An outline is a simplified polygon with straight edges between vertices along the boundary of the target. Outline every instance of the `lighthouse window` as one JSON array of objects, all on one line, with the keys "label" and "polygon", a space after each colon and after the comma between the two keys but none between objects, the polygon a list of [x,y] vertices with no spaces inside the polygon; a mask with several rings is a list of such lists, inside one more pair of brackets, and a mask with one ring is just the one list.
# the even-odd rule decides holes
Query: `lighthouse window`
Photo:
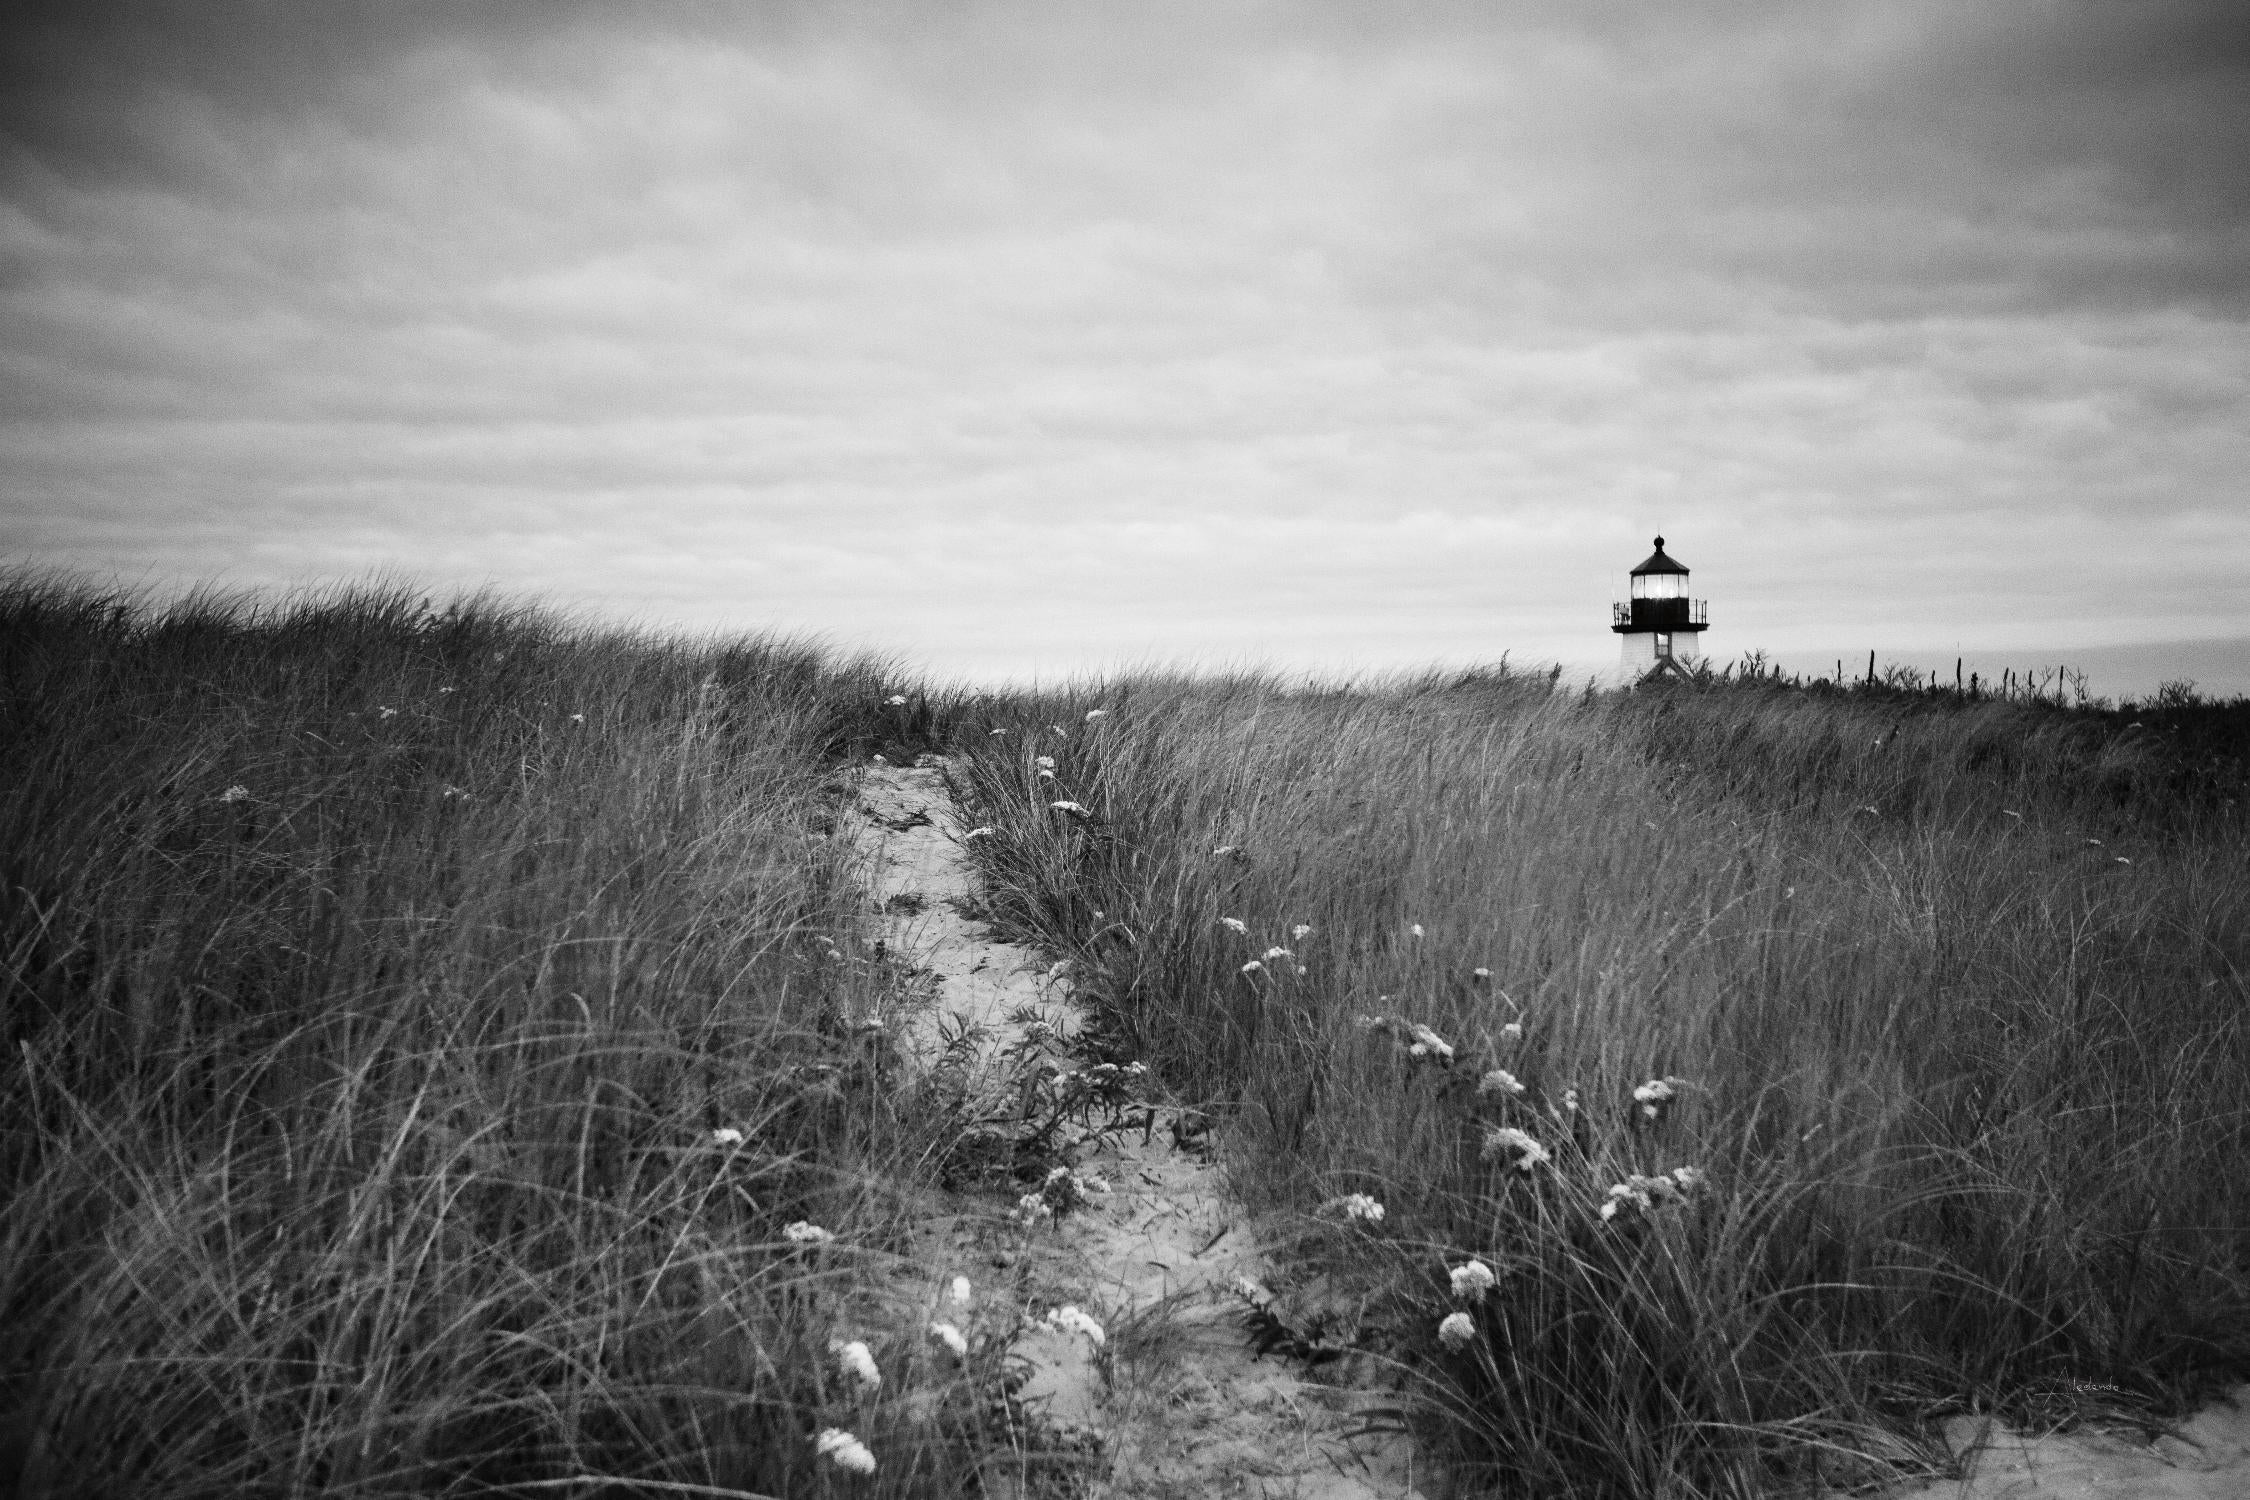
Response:
[{"label": "lighthouse window", "polygon": [[1670,658],[1673,653],[1673,636],[1671,632],[1657,632],[1655,638],[1655,655],[1660,658]]},{"label": "lighthouse window", "polygon": [[1676,573],[1665,574],[1637,575],[1631,579],[1631,596],[1638,599],[1664,599],[1687,597],[1687,575]]}]

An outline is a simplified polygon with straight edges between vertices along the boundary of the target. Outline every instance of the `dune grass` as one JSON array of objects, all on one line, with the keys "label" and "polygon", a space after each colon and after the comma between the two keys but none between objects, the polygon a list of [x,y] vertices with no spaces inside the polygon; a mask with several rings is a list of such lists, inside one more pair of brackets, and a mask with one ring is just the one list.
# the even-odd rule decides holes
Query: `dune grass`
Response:
[{"label": "dune grass", "polygon": [[[2046,1423],[2086,1410],[2173,1411],[2212,1381],[2250,1370],[2249,1039],[2250,847],[2233,767],[2182,760],[2178,724],[1947,695],[1793,690],[1767,679],[1601,696],[1497,673],[1318,691],[1261,679],[1128,678],[989,702],[959,726],[992,911],[1062,956],[1117,1048],[1223,1115],[1236,1186],[1283,1225],[1295,1275],[1407,1365],[1439,1421],[1429,1434],[1471,1480],[1572,1496],[1744,1495],[1862,1482],[1923,1467],[1929,1419],[1970,1408]],[[1490,1294],[1453,1296],[1447,1273],[1476,1256],[1499,1274]],[[1381,1202],[1380,1222],[1338,1212],[1349,1193]]]},{"label": "dune grass", "polygon": [[[279,602],[205,595],[162,607],[52,577],[17,575],[0,588],[0,1190],[0,1490],[29,1496],[954,1494],[987,1452],[998,1343],[980,1336],[965,1370],[927,1339],[926,1282],[897,1276],[935,1126],[889,1084],[887,1059],[853,1025],[907,980],[854,941],[849,844],[834,831],[836,755],[911,744],[936,722],[881,666],[769,640],[716,644],[595,631],[507,602],[470,600],[437,615],[394,588]],[[879,1461],[865,1479],[815,1451],[822,1429],[850,1431]],[[863,1391],[830,1344],[865,1341],[884,1383]],[[801,1220],[836,1236],[825,1248],[787,1230]]]},{"label": "dune grass", "polygon": [[[1316,691],[1261,678],[1133,677],[1069,692],[934,703],[888,667],[776,641],[698,642],[598,631],[500,600],[430,610],[395,588],[281,602],[206,596],[164,606],[30,574],[0,586],[0,1185],[0,1489],[31,1495],[954,1495],[1006,1460],[1006,1307],[953,1307],[910,1239],[958,1121],[930,1090],[902,1089],[867,1015],[899,1005],[915,977],[855,940],[853,868],[835,817],[853,759],[951,745],[978,822],[988,908],[1003,925],[1067,958],[1105,1044],[1219,1115],[1232,1178],[1280,1237],[1289,1317],[1317,1307],[1399,1363],[1466,1486],[1622,1496],[1782,1493],[1914,1470],[1928,1419],[1965,1408],[2030,1418],[2173,1409],[2250,1360],[2244,1009],[2250,903],[2240,723],[2188,701],[2129,715],[1900,690],[1791,690],[1765,677],[1670,692],[1579,695],[1503,673]],[[857,1475],[815,1444],[831,1428],[865,1444],[876,1471]],[[1475,1256],[1498,1275],[1482,1298],[1447,1277]],[[962,1326],[967,1360],[926,1336],[937,1317]],[[854,1379],[859,1340],[882,1383]]]}]

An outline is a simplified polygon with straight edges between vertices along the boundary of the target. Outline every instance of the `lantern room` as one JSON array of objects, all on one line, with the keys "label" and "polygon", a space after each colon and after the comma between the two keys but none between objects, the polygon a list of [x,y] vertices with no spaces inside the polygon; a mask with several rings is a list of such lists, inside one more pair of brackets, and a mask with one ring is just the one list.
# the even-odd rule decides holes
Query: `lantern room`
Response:
[{"label": "lantern room", "polygon": [[1654,553],[1630,572],[1629,601],[1613,604],[1613,631],[1622,636],[1622,666],[1639,674],[1699,659],[1699,635],[1707,626],[1707,602],[1689,597],[1689,569],[1665,551],[1664,537],[1656,536]]}]

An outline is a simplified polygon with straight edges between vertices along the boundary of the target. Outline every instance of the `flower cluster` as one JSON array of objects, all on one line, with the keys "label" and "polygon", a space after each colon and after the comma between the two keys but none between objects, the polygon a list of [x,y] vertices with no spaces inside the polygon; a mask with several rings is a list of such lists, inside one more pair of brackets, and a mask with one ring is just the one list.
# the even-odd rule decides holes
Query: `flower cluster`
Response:
[{"label": "flower cluster", "polygon": [[1389,1035],[1403,1044],[1410,1058],[1418,1062],[1432,1062],[1449,1068],[1456,1056],[1454,1046],[1426,1025],[1378,1014],[1364,1014],[1354,1018],[1357,1028],[1374,1033]]},{"label": "flower cluster", "polygon": [[787,1225],[783,1231],[784,1237],[793,1244],[812,1247],[825,1246],[834,1243],[836,1237],[832,1231],[809,1222],[800,1220]]},{"label": "flower cluster", "polygon": [[1496,1284],[1496,1274],[1480,1259],[1472,1258],[1464,1264],[1450,1269],[1449,1274],[1451,1293],[1458,1301],[1479,1302]]},{"label": "flower cluster", "polygon": [[1473,1319],[1466,1312],[1455,1312],[1446,1316],[1438,1325],[1438,1337],[1448,1350],[1461,1350],[1476,1339],[1476,1327]]},{"label": "flower cluster", "polygon": [[822,1429],[816,1439],[816,1452],[819,1456],[829,1458],[839,1467],[849,1472],[865,1475],[875,1472],[876,1461],[871,1451],[852,1433],[837,1428]]},{"label": "flower cluster", "polygon": [[1513,1127],[1500,1127],[1487,1132],[1480,1148],[1480,1157],[1486,1161],[1498,1160],[1526,1174],[1533,1172],[1537,1167],[1551,1163],[1551,1153],[1538,1141],[1523,1130]]},{"label": "flower cluster", "polygon": [[881,1386],[882,1378],[867,1344],[859,1340],[844,1341],[832,1339],[829,1348],[836,1355],[840,1367],[862,1392],[871,1392]]},{"label": "flower cluster", "polygon": [[929,1335],[950,1350],[957,1359],[966,1359],[968,1352],[968,1340],[956,1324],[945,1321],[933,1321],[929,1326]]},{"label": "flower cluster", "polygon": [[1497,1094],[1506,1097],[1520,1096],[1525,1090],[1525,1086],[1511,1073],[1503,1069],[1493,1069],[1486,1072],[1479,1080],[1477,1091],[1480,1097]]},{"label": "flower cluster", "polygon": [[1677,1203],[1704,1181],[1704,1174],[1694,1167],[1681,1167],[1668,1174],[1653,1176],[1629,1175],[1626,1180],[1611,1187],[1600,1210],[1600,1218],[1605,1222],[1614,1219],[1621,1210],[1631,1209],[1645,1215],[1669,1204]]},{"label": "flower cluster", "polygon": [[1020,1197],[1016,1217],[1029,1228],[1083,1207],[1111,1191],[1110,1184],[1098,1174],[1077,1172],[1067,1166],[1057,1166],[1049,1171],[1039,1190]]},{"label": "flower cluster", "polygon": [[1057,1332],[1082,1335],[1097,1349],[1106,1343],[1105,1333],[1100,1323],[1074,1305],[1064,1305],[1049,1312],[1043,1320],[1045,1326]]},{"label": "flower cluster", "polygon": [[1324,1202],[1317,1211],[1322,1214],[1338,1214],[1348,1219],[1371,1223],[1381,1222],[1385,1216],[1385,1208],[1380,1202],[1365,1194],[1352,1193]]},{"label": "flower cluster", "polygon": [[1691,1086],[1687,1080],[1671,1077],[1647,1080],[1633,1090],[1632,1096],[1644,1117],[1653,1120],[1658,1119],[1676,1100],[1679,1089]]},{"label": "flower cluster", "polygon": [[1425,1025],[1415,1023],[1410,1028],[1412,1041],[1408,1048],[1409,1055],[1415,1059],[1432,1061],[1449,1067],[1455,1058],[1454,1047]]}]

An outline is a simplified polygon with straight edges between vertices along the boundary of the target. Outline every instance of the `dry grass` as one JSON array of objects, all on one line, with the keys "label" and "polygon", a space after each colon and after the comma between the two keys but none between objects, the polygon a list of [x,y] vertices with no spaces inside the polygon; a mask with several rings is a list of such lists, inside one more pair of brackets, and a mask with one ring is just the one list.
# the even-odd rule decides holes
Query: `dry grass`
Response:
[{"label": "dry grass", "polygon": [[[1260,1207],[1296,1217],[1300,1274],[1325,1276],[1452,1417],[1437,1436],[1473,1474],[1570,1495],[1747,1494],[1910,1471],[1928,1418],[1968,1406],[2046,1418],[2088,1406],[2163,1408],[2250,1359],[2250,1182],[2235,1167],[2250,1136],[2244,972],[2250,969],[2250,846],[2232,772],[2182,761],[2176,725],[1939,694],[1803,692],[1765,681],[1581,698],[1505,674],[1292,692],[1269,680],[1132,678],[994,704],[964,727],[992,908],[1019,931],[1070,957],[1118,1046],[1230,1118],[1237,1185]],[[1448,1268],[1475,1253],[1503,1273],[1458,1353],[1438,1345]],[[1678,1202],[1599,1215],[1613,1185],[1689,1165],[1708,1177]],[[1497,1127],[1528,1132],[1554,1159],[1527,1174],[1481,1149]],[[1315,1216],[1319,1204],[1358,1191],[1387,1205],[1379,1227]],[[1635,1086],[1668,1075],[1688,1082],[1653,1118],[1634,1104]],[[1410,1053],[1417,1024],[1458,1049],[1450,1068]],[[1512,1073],[1525,1092],[1476,1088],[1490,1068]]]},{"label": "dry grass", "polygon": [[[831,752],[925,733],[928,707],[884,708],[884,670],[769,641],[720,645],[603,634],[490,600],[434,614],[383,588],[280,604],[206,597],[159,609],[55,579],[18,575],[0,593],[0,941],[6,1051],[0,1055],[0,1489],[26,1495],[951,1494],[991,1446],[985,1401],[1001,1355],[990,1338],[959,1373],[895,1274],[932,1130],[851,1024],[905,979],[854,943],[848,845],[832,832]],[[856,1431],[881,1461],[871,1481],[816,1458],[813,1435],[827,1425]],[[867,1339],[886,1380],[863,1398],[828,1349],[833,1337]],[[837,1233],[833,1249],[803,1249],[783,1229],[805,1219]]]},{"label": "dry grass", "polygon": [[[1108,1040],[1220,1115],[1236,1185],[1287,1234],[1293,1310],[1320,1302],[1412,1372],[1434,1443],[1471,1483],[1614,1496],[1771,1493],[1913,1469],[1927,1419],[1966,1406],[2052,1421],[2086,1409],[2165,1410],[2250,1358],[2245,997],[2250,893],[2239,722],[2179,701],[2138,717],[1889,689],[1792,690],[1762,677],[1686,691],[1579,697],[1505,674],[1295,692],[1261,678],[1128,680],[947,709],[867,664],[773,642],[719,644],[606,634],[490,600],[435,614],[383,588],[285,604],[206,598],[164,608],[22,575],[0,588],[0,1024],[0,1487],[26,1494],[955,1494],[1007,1449],[990,1401],[1004,1377],[1007,1308],[938,1309],[931,1266],[899,1275],[957,1121],[854,1024],[914,981],[855,942],[853,871],[834,822],[840,760],[939,743],[965,750],[992,913],[1063,957]],[[1612,1186],[1685,1166],[1705,1182],[1601,1217]],[[825,1427],[864,1438],[880,1467],[862,1479],[815,1454]],[[1446,1272],[1476,1254],[1501,1274],[1482,1302],[1456,1302]],[[859,1393],[829,1345],[863,1338],[884,1382]],[[1528,1174],[1485,1143],[1506,1127],[1551,1153]],[[942,1314],[973,1339],[965,1367],[924,1335]],[[1379,1224],[1319,1211],[1350,1192],[1387,1206]],[[1652,1117],[1632,1090],[1667,1075],[1686,1082]],[[788,1238],[798,1219],[836,1232],[824,1250]],[[1454,1309],[1472,1324],[1458,1350],[1434,1335]]]}]

